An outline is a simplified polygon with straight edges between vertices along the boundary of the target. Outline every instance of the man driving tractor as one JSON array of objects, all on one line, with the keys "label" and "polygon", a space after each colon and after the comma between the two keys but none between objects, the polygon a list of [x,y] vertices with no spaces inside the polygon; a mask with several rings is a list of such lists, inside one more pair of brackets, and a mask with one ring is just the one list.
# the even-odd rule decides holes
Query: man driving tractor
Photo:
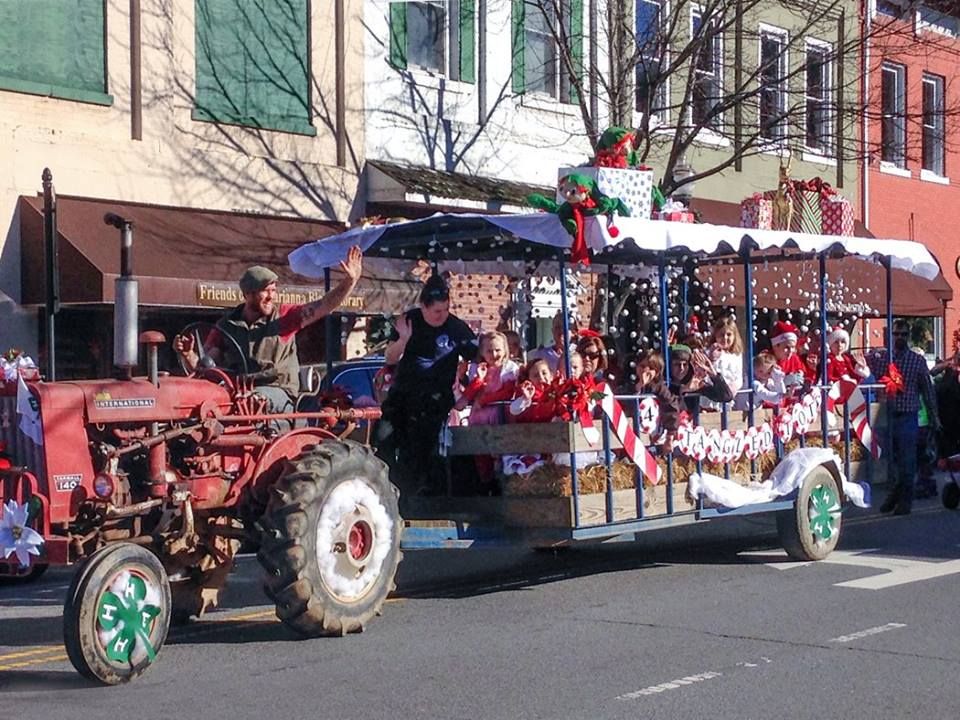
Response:
[{"label": "man driving tractor", "polygon": [[362,268],[362,251],[356,245],[348,251],[347,260],[339,264],[345,278],[317,301],[300,305],[281,305],[278,301],[277,274],[264,266],[253,266],[247,269],[238,282],[245,301],[227,312],[216,324],[216,328],[234,340],[246,357],[235,357],[236,349],[211,332],[202,344],[203,359],[198,352],[198,335],[181,333],[174,338],[173,346],[188,372],[193,372],[200,365],[210,362],[236,372],[241,372],[245,362],[248,372],[255,374],[256,393],[267,400],[267,410],[274,413],[291,412],[299,389],[299,364],[297,354],[296,333],[335,311],[350,294],[361,276]]}]

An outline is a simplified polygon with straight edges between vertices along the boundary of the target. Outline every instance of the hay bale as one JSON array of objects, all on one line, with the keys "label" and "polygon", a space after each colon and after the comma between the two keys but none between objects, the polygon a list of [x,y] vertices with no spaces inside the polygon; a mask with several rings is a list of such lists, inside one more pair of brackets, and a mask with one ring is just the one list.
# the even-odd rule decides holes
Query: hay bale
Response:
[{"label": "hay bale", "polygon": [[[548,463],[525,475],[506,475],[502,481],[503,495],[515,497],[568,497],[572,495],[572,482],[569,466]],[[756,472],[751,474],[751,461],[745,457],[730,463],[730,479],[745,485],[751,481],[762,481],[770,476],[777,464],[775,452],[761,454],[755,461]],[[607,482],[606,468],[602,463],[577,470],[579,495],[585,495],[606,492]],[[633,489],[640,470],[631,462],[624,459],[618,459],[611,463],[613,490]],[[696,460],[676,453],[672,459],[673,482],[677,485],[688,482],[690,476],[697,471]],[[856,438],[852,438],[850,445],[850,458],[852,462],[868,459],[870,454]],[[703,473],[724,476],[724,464],[705,461],[701,465]],[[843,460],[846,455],[846,449],[841,439],[831,439],[829,446]],[[822,435],[808,435],[805,440],[806,447],[823,447]],[[667,467],[667,457],[657,457],[657,463],[661,470],[661,476],[666,479]],[[785,445],[785,453],[799,448],[799,439],[795,438]],[[650,481],[644,477],[644,488],[654,487]]]}]

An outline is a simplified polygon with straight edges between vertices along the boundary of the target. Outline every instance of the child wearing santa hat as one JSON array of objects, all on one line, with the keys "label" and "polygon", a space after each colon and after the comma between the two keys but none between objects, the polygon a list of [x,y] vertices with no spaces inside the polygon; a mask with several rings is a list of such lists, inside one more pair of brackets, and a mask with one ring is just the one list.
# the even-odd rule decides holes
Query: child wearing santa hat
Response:
[{"label": "child wearing santa hat", "polygon": [[772,350],[778,365],[785,375],[785,385],[789,388],[793,386],[802,385],[804,381],[804,363],[796,352],[799,339],[799,329],[791,323],[784,321],[778,321],[774,324],[771,334],[771,340]]},{"label": "child wearing santa hat", "polygon": [[833,329],[828,335],[828,346],[830,350],[827,367],[829,383],[837,382],[845,376],[858,381],[864,379],[869,376],[870,372],[865,359],[862,355],[855,356],[847,351],[850,344],[850,337],[847,331],[838,326]]}]

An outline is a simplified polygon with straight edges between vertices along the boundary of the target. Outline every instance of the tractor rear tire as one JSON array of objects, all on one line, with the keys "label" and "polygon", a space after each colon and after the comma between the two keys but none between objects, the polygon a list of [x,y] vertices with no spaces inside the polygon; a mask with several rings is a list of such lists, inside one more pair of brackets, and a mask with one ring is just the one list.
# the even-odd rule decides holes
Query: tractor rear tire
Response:
[{"label": "tractor rear tire", "polygon": [[389,593],[394,590],[397,567],[402,558],[400,547],[402,523],[398,508],[398,490],[389,482],[387,466],[369,448],[353,441],[330,441],[306,448],[299,456],[290,461],[272,490],[266,511],[259,523],[262,534],[258,558],[267,573],[265,592],[276,604],[277,617],[289,627],[306,636],[339,636],[363,630],[365,624],[379,613]]},{"label": "tractor rear tire", "polygon": [[798,491],[794,509],[778,512],[776,517],[778,534],[783,547],[791,558],[803,561],[824,560],[835,548],[839,541],[842,526],[841,507],[841,497],[838,484],[832,473],[825,466],[817,466],[805,477]]},{"label": "tractor rear tire", "polygon": [[93,554],[76,572],[69,588],[64,608],[64,642],[70,662],[81,675],[105,685],[113,685],[128,682],[142,674],[154,661],[165,641],[169,629],[171,600],[167,575],[159,559],[147,549],[131,543],[110,544]]}]

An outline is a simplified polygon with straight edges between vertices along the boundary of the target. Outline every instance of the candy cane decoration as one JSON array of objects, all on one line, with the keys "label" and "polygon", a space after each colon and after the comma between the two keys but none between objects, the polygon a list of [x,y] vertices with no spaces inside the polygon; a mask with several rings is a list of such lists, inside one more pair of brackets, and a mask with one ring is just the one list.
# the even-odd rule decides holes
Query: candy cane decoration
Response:
[{"label": "candy cane decoration", "polygon": [[634,431],[630,421],[619,402],[615,399],[613,393],[605,383],[600,383],[595,390],[602,393],[601,408],[607,417],[616,436],[620,441],[627,455],[641,470],[644,476],[653,484],[657,484],[660,479],[660,470],[655,459],[638,438]]},{"label": "candy cane decoration", "polygon": [[865,399],[861,390],[857,388],[851,395],[849,400],[850,410],[850,422],[857,436],[864,447],[868,449],[874,458],[879,459],[881,455],[881,450],[877,441],[873,435],[867,412],[867,407]]},{"label": "candy cane decoration", "polygon": [[857,381],[848,375],[844,375],[832,385],[828,393],[828,408],[832,411],[836,406],[848,405],[850,423],[859,440],[875,459],[879,459],[881,452],[878,441],[874,438],[867,413],[866,401]]}]

